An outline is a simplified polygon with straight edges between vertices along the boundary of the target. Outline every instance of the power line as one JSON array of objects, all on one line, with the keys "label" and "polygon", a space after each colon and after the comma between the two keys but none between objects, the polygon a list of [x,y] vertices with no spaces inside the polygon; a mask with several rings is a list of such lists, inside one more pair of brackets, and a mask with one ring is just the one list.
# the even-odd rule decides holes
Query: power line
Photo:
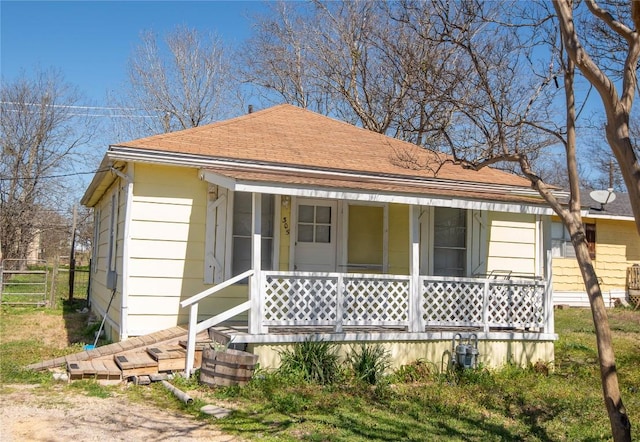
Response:
[{"label": "power line", "polygon": [[33,177],[0,177],[0,181],[13,181],[26,180],[47,179],[51,179],[68,177],[75,176],[94,174],[100,172],[109,171],[111,168],[105,168],[103,169],[99,169],[91,171],[79,172],[64,174],[53,175]]},{"label": "power line", "polygon": [[67,105],[57,104],[49,104],[26,102],[0,101],[0,104],[20,105],[33,106],[41,106],[57,108],[81,109],[94,110],[116,110],[139,111],[143,111],[143,109],[132,108],[128,107],[118,107],[96,106]]}]

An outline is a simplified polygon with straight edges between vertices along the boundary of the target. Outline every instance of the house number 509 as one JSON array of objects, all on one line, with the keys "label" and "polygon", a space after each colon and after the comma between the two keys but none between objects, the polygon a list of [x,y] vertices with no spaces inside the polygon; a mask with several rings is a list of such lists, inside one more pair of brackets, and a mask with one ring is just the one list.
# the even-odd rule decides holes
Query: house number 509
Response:
[{"label": "house number 509", "polygon": [[290,231],[289,224],[287,218],[288,217],[283,217],[283,226],[287,235],[290,235]]}]

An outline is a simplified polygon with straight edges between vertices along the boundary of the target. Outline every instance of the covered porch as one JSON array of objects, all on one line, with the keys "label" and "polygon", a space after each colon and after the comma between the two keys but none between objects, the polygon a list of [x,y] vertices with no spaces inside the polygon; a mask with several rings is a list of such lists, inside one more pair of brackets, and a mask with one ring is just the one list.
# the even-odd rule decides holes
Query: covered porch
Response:
[{"label": "covered porch", "polygon": [[[251,199],[251,268],[181,302],[181,308],[189,308],[189,330],[186,361],[193,361],[196,334],[213,326],[230,335],[233,343],[246,344],[253,349],[301,342],[310,338],[345,343],[369,341],[392,343],[437,343],[440,349],[448,347],[451,340],[459,333],[472,333],[485,342],[517,342],[550,344],[555,340],[550,285],[548,279],[531,274],[518,276],[505,271],[466,277],[425,275],[421,270],[421,258],[425,254],[421,246],[420,205],[409,205],[409,274],[266,270],[262,268],[263,252],[261,194],[253,191]],[[231,286],[248,282],[248,300],[211,318],[199,314],[199,303]],[[549,275],[550,262],[546,260],[544,274]],[[186,366],[187,374],[194,367]]]}]

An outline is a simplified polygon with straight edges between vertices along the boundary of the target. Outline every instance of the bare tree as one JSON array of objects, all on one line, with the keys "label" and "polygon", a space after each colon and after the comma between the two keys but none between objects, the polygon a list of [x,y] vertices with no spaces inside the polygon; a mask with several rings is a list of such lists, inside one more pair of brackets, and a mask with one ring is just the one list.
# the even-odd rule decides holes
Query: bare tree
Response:
[{"label": "bare tree", "polygon": [[[315,1],[310,4],[277,3],[269,15],[260,18],[256,27],[257,32],[245,49],[245,80],[262,88],[266,94],[287,102],[335,116],[373,131],[408,140],[420,145],[431,145],[433,136],[439,136],[441,127],[449,123],[448,102],[439,98],[444,92],[440,90],[440,78],[447,78],[455,69],[455,62],[429,39],[415,39],[413,29],[406,22],[393,19],[394,6],[379,2],[356,1],[350,2],[329,2]],[[429,13],[423,17],[426,29],[435,34],[439,31],[429,28]]]},{"label": "bare tree", "polygon": [[[550,27],[552,15],[540,5],[539,15],[526,26],[522,15],[510,23],[499,23],[499,19],[510,16],[507,12],[495,16],[485,13],[481,4],[466,3],[461,15],[450,16],[448,8],[437,13],[448,25],[449,33],[443,36],[443,42],[457,46],[469,67],[467,85],[461,92],[456,91],[456,107],[453,119],[455,123],[448,131],[446,138],[457,161],[475,169],[490,165],[512,162],[518,165],[520,174],[526,177],[560,218],[571,236],[577,259],[590,301],[595,328],[603,393],[615,440],[630,440],[630,424],[620,394],[611,335],[602,294],[589,252],[584,225],[581,216],[580,181],[576,142],[577,138],[577,107],[575,89],[575,63],[570,51],[557,44],[557,27]],[[536,171],[530,158],[556,142],[564,146],[570,200],[566,203],[558,200],[551,188]],[[558,65],[542,75],[529,75],[517,69],[531,56],[531,46],[521,44],[523,37],[530,40],[548,41],[556,54],[549,66]],[[553,96],[545,94],[548,85],[559,76],[563,78],[565,126],[549,123],[549,116],[546,112],[553,100]],[[516,79],[520,77],[529,78],[530,84]]]},{"label": "bare tree", "polygon": [[132,138],[193,127],[212,122],[230,113],[231,93],[236,85],[230,62],[230,51],[216,34],[203,34],[194,29],[179,26],[160,42],[156,34],[150,31],[141,34],[141,43],[128,60],[128,83],[123,86],[123,93],[108,98],[118,112],[114,121],[119,137]]},{"label": "bare tree", "polygon": [[38,223],[40,208],[61,207],[61,200],[70,193],[63,176],[75,174],[86,167],[82,148],[90,141],[95,127],[82,111],[80,96],[74,87],[65,82],[58,71],[39,71],[30,79],[24,73],[13,82],[2,82],[0,97],[0,137],[2,149],[2,161],[0,165],[0,236],[3,258],[26,259],[29,247],[39,229]]},{"label": "bare tree", "polygon": [[[569,55],[583,75],[596,89],[604,106],[606,118],[605,131],[606,139],[617,161],[629,194],[637,229],[640,235],[640,164],[638,160],[638,150],[632,143],[630,129],[630,117],[637,86],[637,70],[640,53],[640,35],[638,31],[640,24],[640,3],[632,0],[626,4],[615,2],[607,10],[593,0],[586,0],[580,4],[575,4],[570,0],[554,0],[553,4],[559,21],[563,40]],[[574,8],[586,7],[602,32],[613,40],[613,44],[618,50],[606,51],[607,57],[598,64],[598,59],[592,55],[597,52],[597,48],[589,51],[580,35],[574,19]],[[623,64],[618,72],[622,80],[620,93],[616,83],[603,64],[617,60]],[[613,57],[621,51],[624,55],[621,60]]]}]

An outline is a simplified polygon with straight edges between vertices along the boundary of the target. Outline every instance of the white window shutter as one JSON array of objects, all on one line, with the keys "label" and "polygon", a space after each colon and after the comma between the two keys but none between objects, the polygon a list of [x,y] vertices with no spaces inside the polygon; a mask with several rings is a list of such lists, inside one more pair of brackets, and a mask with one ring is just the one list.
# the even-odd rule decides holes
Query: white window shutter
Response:
[{"label": "white window shutter", "polygon": [[227,202],[227,189],[221,188],[210,184],[208,194],[205,227],[206,231],[205,238],[204,283],[209,284],[217,284],[224,281],[225,249],[226,244]]}]

